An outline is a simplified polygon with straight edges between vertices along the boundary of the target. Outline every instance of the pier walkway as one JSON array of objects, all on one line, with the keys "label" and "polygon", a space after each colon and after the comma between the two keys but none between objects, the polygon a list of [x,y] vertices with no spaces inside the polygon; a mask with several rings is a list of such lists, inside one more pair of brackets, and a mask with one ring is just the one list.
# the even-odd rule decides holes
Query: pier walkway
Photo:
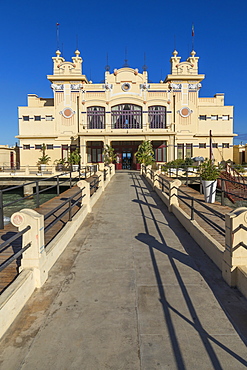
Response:
[{"label": "pier walkway", "polygon": [[42,288],[36,291],[1,341],[0,370],[50,370],[104,370],[208,369],[245,369],[247,365],[247,302],[237,290],[229,288],[222,279],[220,272],[198,246],[138,173],[129,171],[116,174],[66,249],[50,272],[48,280]]}]

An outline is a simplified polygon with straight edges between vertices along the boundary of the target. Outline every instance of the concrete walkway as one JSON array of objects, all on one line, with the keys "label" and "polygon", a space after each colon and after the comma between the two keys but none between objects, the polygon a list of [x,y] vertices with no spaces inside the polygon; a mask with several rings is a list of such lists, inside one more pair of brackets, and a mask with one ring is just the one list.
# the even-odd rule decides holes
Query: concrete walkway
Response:
[{"label": "concrete walkway", "polygon": [[31,299],[1,342],[0,369],[45,370],[101,370],[210,369],[245,369],[247,365],[247,302],[238,291],[229,288],[223,281],[220,273],[177,221],[173,215],[169,214],[166,208],[136,172],[121,172],[116,174],[100,199],[52,270],[48,281],[43,288],[35,292]]}]

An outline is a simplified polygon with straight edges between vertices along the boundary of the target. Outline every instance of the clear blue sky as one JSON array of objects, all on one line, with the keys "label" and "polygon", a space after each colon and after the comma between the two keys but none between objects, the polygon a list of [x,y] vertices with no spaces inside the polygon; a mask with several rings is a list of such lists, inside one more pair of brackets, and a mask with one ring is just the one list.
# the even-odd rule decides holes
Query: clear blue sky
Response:
[{"label": "clear blue sky", "polygon": [[1,0],[0,5],[1,22],[0,26],[1,48],[0,69],[2,73],[0,95],[1,114],[0,121],[0,144],[15,144],[18,131],[17,106],[27,105],[27,94],[34,93],[41,97],[52,97],[52,91],[46,76],[52,73],[52,57],[57,49],[56,30],[56,23],[59,22],[60,44],[64,57],[67,61],[73,56],[78,42],[78,47],[84,60],[84,73],[95,83],[103,80],[107,52],[108,62],[112,70],[123,66],[126,49],[129,66],[142,70],[145,52],[150,81],[157,82],[170,72],[170,58],[175,46],[183,60],[188,57],[192,47],[191,27],[193,22],[195,27],[194,48],[200,58],[199,63],[199,72],[207,75],[200,92],[200,96],[212,96],[216,93],[225,92],[225,105],[234,105],[235,111],[234,132],[241,135],[235,142],[247,142],[247,127],[245,114],[246,102],[247,70],[246,66],[247,54],[247,29],[246,24],[247,2],[243,0],[230,1],[226,0],[173,1],[159,0],[148,1],[130,0],[87,1],[79,0],[67,1],[41,0]]}]

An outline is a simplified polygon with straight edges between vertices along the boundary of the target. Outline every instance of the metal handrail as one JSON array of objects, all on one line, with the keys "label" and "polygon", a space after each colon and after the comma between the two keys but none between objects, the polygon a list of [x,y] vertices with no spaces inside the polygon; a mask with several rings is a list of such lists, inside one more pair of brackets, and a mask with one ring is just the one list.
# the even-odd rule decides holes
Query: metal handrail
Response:
[{"label": "metal handrail", "polygon": [[[91,182],[90,183],[90,196],[94,195],[92,194],[96,192],[99,186],[98,186],[101,180],[100,177],[102,176],[100,175]],[[94,189],[94,190],[92,193],[91,190]]]},{"label": "metal handrail", "polygon": [[72,199],[82,192],[83,189],[85,189],[85,187],[81,189],[76,192],[75,194],[68,198],[62,203],[56,207],[46,214],[44,216],[44,220],[45,220],[50,217],[50,216],[56,212]]},{"label": "metal handrail", "polygon": [[[60,186],[65,182],[69,181],[70,188],[72,187],[72,183],[76,181],[81,178],[81,172],[79,171],[77,176],[73,179],[71,175],[72,171],[61,174],[52,176],[44,179],[40,179],[33,181],[14,186],[6,189],[0,190],[0,229],[4,229],[4,208],[8,206],[12,205],[29,198],[36,196],[36,205],[37,209],[40,205],[39,195],[53,188],[57,187],[57,195],[61,194],[60,193]],[[9,191],[18,189],[28,185],[34,184],[37,190],[33,193],[7,203],[3,203],[3,194]],[[85,178],[87,177],[87,173],[90,173],[90,178],[97,170],[97,165],[93,165],[91,166],[84,166],[80,169],[85,171]],[[57,180],[56,184],[48,186],[47,188],[40,190],[39,187],[40,182],[50,181],[48,180]],[[69,178],[64,178],[64,176],[68,176],[69,174]],[[61,180],[61,176],[63,179]]]},{"label": "metal handrail", "polygon": [[2,271],[15,260],[21,255],[31,246],[32,242],[29,242],[26,246],[22,248],[12,256],[5,261],[0,267],[0,272]]},{"label": "metal handrail", "polygon": [[[69,204],[69,205],[60,215],[56,216],[55,215],[56,219],[54,220],[48,225],[44,227],[44,233],[45,233],[49,230],[58,222],[69,212],[69,221],[73,220],[72,219],[71,211],[73,207],[77,205],[85,196],[85,194],[82,195],[81,193],[84,188],[82,189],[81,189],[72,196],[67,199],[62,203],[49,212],[44,216],[44,220],[46,220],[53,215],[60,209],[66,205],[68,202]],[[75,201],[72,205],[72,200],[79,194],[81,194],[79,198],[75,200]]]},{"label": "metal handrail", "polygon": [[0,251],[1,251],[8,245],[17,239],[29,230],[31,229],[31,227],[29,224],[26,228],[21,231],[17,233],[13,236],[1,244],[0,245]]},{"label": "metal handrail", "polygon": [[[212,224],[217,228],[222,231],[223,235],[225,233],[225,229],[220,226],[209,218],[201,213],[201,212],[195,209],[194,203],[198,203],[199,205],[203,207],[209,211],[217,217],[218,217],[224,221],[225,221],[225,215],[215,210],[214,210],[205,204],[201,201],[195,198],[190,196],[185,192],[180,189],[177,190],[187,196],[186,200],[178,194],[173,194],[180,200],[190,208],[191,212],[190,219],[193,220],[194,220],[194,213],[195,213],[201,218],[205,220],[206,220],[207,223]],[[186,202],[187,198],[189,200],[191,200],[191,204],[190,204]]]},{"label": "metal handrail", "polygon": [[[17,252],[15,253],[10,257],[3,263],[1,264],[0,268],[0,272],[2,271],[15,260],[20,256],[31,246],[32,242],[29,242],[26,246],[22,248]],[[11,243],[19,238],[29,230],[31,229],[31,226],[29,224],[26,228],[21,231],[20,231],[10,238],[4,242],[0,245],[0,251],[1,251],[11,244]]]}]

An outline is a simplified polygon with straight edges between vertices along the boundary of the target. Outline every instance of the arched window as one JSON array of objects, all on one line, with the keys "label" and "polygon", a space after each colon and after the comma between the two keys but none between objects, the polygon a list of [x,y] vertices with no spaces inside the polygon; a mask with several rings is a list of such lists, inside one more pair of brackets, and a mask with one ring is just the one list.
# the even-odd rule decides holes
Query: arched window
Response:
[{"label": "arched window", "polygon": [[105,109],[106,108],[97,106],[87,107],[87,128],[90,129],[104,129],[105,127]]},{"label": "arched window", "polygon": [[166,128],[166,107],[164,106],[151,106],[148,108],[149,126],[152,129],[162,129]]},{"label": "arched window", "polygon": [[142,127],[142,108],[139,106],[131,104],[120,104],[122,105],[117,105],[113,107],[112,108],[111,114],[112,120],[112,128],[117,129],[141,129]]}]

